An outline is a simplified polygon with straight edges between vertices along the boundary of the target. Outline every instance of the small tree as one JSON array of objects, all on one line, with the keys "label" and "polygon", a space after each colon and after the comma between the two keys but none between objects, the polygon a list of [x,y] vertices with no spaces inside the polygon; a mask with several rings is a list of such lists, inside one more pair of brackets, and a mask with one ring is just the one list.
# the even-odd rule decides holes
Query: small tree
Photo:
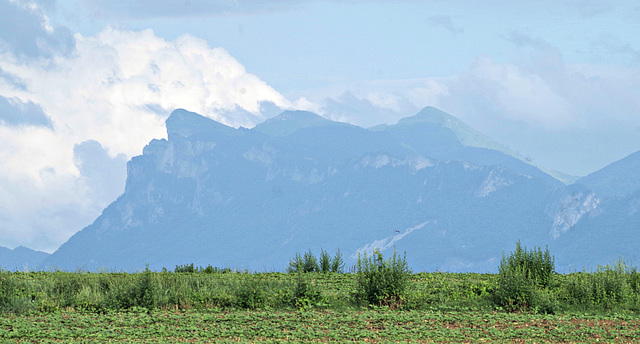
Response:
[{"label": "small tree", "polygon": [[330,256],[325,250],[321,249],[320,262],[319,266],[321,272],[326,273],[330,272],[331,258]]},{"label": "small tree", "polygon": [[538,306],[533,304],[536,297],[540,290],[547,288],[555,271],[554,264],[554,258],[549,253],[548,246],[544,252],[540,248],[528,250],[517,241],[515,250],[508,257],[503,253],[499,268],[498,285],[493,294],[493,301],[499,306],[511,311],[525,309]]},{"label": "small tree", "polygon": [[292,291],[291,304],[295,308],[300,310],[304,310],[312,308],[319,304],[322,300],[322,295],[319,289],[313,284],[307,281],[303,276],[301,272],[298,271],[297,282],[295,286]]},{"label": "small tree", "polygon": [[289,261],[289,265],[286,271],[290,273],[303,272],[316,272],[321,271],[316,258],[310,250],[303,255],[302,257],[298,252],[293,259]]},{"label": "small tree", "polygon": [[344,269],[344,264],[340,250],[337,251],[335,256],[332,259],[326,250],[321,249],[321,253],[319,261],[312,253],[310,250],[303,255],[296,253],[295,257],[289,261],[286,271],[290,273],[303,272],[321,272],[325,273],[330,272],[342,273]]},{"label": "small tree", "polygon": [[287,268],[287,272],[292,273],[294,273],[302,271],[303,261],[302,257],[300,253],[296,253],[295,257],[289,261],[289,264]]},{"label": "small tree", "polygon": [[302,266],[303,270],[303,272],[316,272],[320,271],[320,267],[319,266],[316,258],[311,251],[310,249],[308,252],[304,254]]},{"label": "small tree", "polygon": [[334,257],[331,262],[331,272],[340,273],[342,273],[344,269],[344,263],[340,249],[338,249]]},{"label": "small tree", "polygon": [[260,281],[256,281],[252,279],[247,279],[236,289],[235,294],[236,292],[237,306],[246,309],[255,309],[264,307],[266,303],[266,293],[264,289],[264,285]]},{"label": "small tree", "polygon": [[395,249],[392,257],[384,261],[383,254],[376,248],[370,256],[365,253],[363,257],[358,255],[356,278],[357,287],[354,295],[358,303],[366,302],[371,305],[388,306],[392,308],[397,308],[401,306],[405,298],[406,288],[410,279],[411,272],[406,261],[406,254],[402,258],[398,257]]},{"label": "small tree", "polygon": [[548,246],[543,253],[540,247],[536,249],[528,250],[518,241],[515,249],[507,258],[503,253],[499,269],[499,275],[520,273],[523,277],[537,286],[543,288],[547,287],[554,272],[554,257],[549,254]]}]

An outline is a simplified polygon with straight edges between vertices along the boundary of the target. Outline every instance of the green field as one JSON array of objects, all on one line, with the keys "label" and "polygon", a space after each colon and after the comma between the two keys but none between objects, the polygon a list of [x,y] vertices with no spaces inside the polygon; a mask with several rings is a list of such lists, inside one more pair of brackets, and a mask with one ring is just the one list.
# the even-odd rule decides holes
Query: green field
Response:
[{"label": "green field", "polygon": [[132,311],[95,314],[70,310],[52,313],[23,316],[5,316],[0,321],[0,339],[11,342],[151,342],[257,342],[261,343],[274,342],[433,342],[442,343],[515,342],[519,343],[574,342],[632,343],[640,341],[640,318],[631,316],[537,315],[522,313],[506,313],[466,311],[392,311],[388,309],[287,311],[283,310],[229,310],[210,309],[206,310],[137,312]]},{"label": "green field", "polygon": [[352,273],[344,273],[339,251],[333,260],[323,250],[319,261],[310,252],[294,257],[286,273],[249,273],[211,267],[199,268],[189,265],[176,266],[173,271],[129,273],[51,272],[16,272],[0,271],[0,340],[11,342],[233,342],[427,342],[450,343],[503,342],[559,343],[612,342],[628,343],[640,342],[640,272],[621,261],[589,271],[561,274],[554,273],[553,257],[540,249],[528,250],[518,242],[515,251],[502,258],[497,274],[457,273],[411,273],[404,257],[394,254],[386,260],[379,251],[360,257]]},{"label": "green field", "polygon": [[369,304],[358,297],[358,273],[260,273],[232,272],[216,269],[206,273],[204,269],[186,273],[144,271],[139,273],[0,272],[0,342],[241,342],[437,342],[448,343],[469,342],[613,342],[628,343],[640,341],[640,302],[637,271],[612,265],[593,272],[578,272],[571,274],[554,274],[547,287],[526,289],[526,303],[514,308],[499,304],[496,297],[504,280],[497,274],[418,273],[409,275],[405,289],[393,303]]}]

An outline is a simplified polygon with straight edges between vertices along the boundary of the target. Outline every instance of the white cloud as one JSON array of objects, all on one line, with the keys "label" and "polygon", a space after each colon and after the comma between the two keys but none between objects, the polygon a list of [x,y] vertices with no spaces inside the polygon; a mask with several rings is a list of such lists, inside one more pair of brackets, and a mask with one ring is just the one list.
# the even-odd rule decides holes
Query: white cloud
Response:
[{"label": "white cloud", "polygon": [[[251,127],[279,108],[290,108],[294,105],[310,108],[314,105],[303,98],[292,103],[257,77],[246,72],[245,68],[223,48],[210,48],[205,41],[189,35],[182,35],[172,42],[159,38],[150,30],[136,32],[107,28],[94,37],[75,35],[73,52],[55,52],[23,58],[19,49],[6,44],[0,54],[0,96],[6,108],[14,111],[0,116],[0,202],[0,246],[24,245],[37,249],[52,251],[76,231],[89,224],[123,189],[124,182],[122,173],[108,174],[97,172],[103,167],[115,170],[131,157],[139,154],[150,139],[166,137],[164,121],[174,108],[183,108],[200,113],[229,125]],[[99,186],[110,183],[114,184],[107,190]],[[32,18],[34,12],[30,9],[28,13]]]},{"label": "white cloud", "polygon": [[22,1],[15,1],[1,0],[0,5],[0,51],[10,51],[14,54],[24,57],[31,58],[43,56],[50,56],[57,53],[68,54],[73,48],[73,37],[67,28],[59,28],[55,29],[51,27],[47,18],[41,9],[34,2],[26,0]]},{"label": "white cloud", "polygon": [[[100,187],[112,178],[97,171],[122,166],[122,161],[140,153],[143,146],[151,139],[165,136],[164,121],[171,110],[179,107],[200,113],[230,125],[250,127],[281,109],[296,108],[318,112],[329,118],[366,126],[395,122],[429,105],[440,107],[515,148],[518,140],[524,127],[533,136],[579,127],[602,133],[599,137],[622,137],[610,128],[630,128],[635,136],[640,125],[640,72],[639,68],[566,64],[558,50],[545,41],[514,33],[509,39],[517,45],[515,57],[508,63],[493,57],[481,57],[464,72],[445,78],[422,78],[407,80],[380,80],[333,86],[329,89],[299,92],[293,103],[249,72],[223,48],[210,48],[205,41],[187,34],[171,41],[160,38],[152,30],[136,31],[107,28],[95,36],[72,35],[66,28],[54,28],[33,1],[0,1],[0,73],[0,101],[13,112],[0,115],[0,245],[11,246],[22,244],[38,249],[52,250],[74,232],[89,224],[116,195]],[[226,2],[219,5],[192,0],[188,2],[157,2],[105,1],[80,3],[91,11],[105,10],[113,19],[123,16],[153,18],[172,16],[220,15],[230,11],[246,13],[301,5],[305,2],[289,1],[282,6],[258,1]],[[603,47],[627,58],[637,56],[637,48],[622,41]],[[431,24],[455,32],[463,30],[448,17],[430,17]],[[589,140],[594,137],[573,131],[571,137]],[[621,144],[606,148],[608,154],[625,146]],[[592,156],[583,160],[603,161],[603,157]],[[115,183],[108,188],[115,191],[123,185]],[[586,143],[577,148],[590,154]],[[556,154],[555,149],[546,149],[545,154]],[[567,152],[558,150],[557,155],[568,156]]]},{"label": "white cloud", "polygon": [[602,122],[640,125],[640,69],[610,65],[567,64],[558,50],[541,39],[535,39],[522,34],[514,34],[508,38],[517,46],[511,62],[501,62],[487,56],[480,56],[461,74],[448,77],[401,80],[381,80],[310,91],[313,100],[324,105],[319,111],[327,117],[365,126],[383,123],[393,123],[399,118],[409,116],[425,106],[436,106],[458,116],[482,130],[488,130],[497,123],[510,124],[543,132],[559,132],[563,130],[589,129],[606,130]]},{"label": "white cloud", "polygon": [[330,118],[365,126],[370,126],[381,123],[394,123],[400,118],[412,115],[422,107],[429,105],[441,108],[513,149],[533,158],[538,164],[576,175],[585,175],[640,149],[639,131],[640,123],[640,69],[636,67],[625,67],[613,64],[574,64],[565,62],[559,50],[544,40],[514,33],[509,39],[516,47],[509,62],[500,61],[487,56],[480,56],[462,73],[448,77],[405,80],[383,80],[331,88],[324,92],[329,97],[321,99],[322,90],[315,90],[314,100],[322,104],[321,113]]},{"label": "white cloud", "polygon": [[44,113],[43,109],[38,105],[32,102],[25,102],[15,99],[8,99],[0,96],[0,125],[17,126],[33,125],[38,126],[43,126],[51,128],[52,125],[49,119]]},{"label": "white cloud", "polygon": [[552,128],[563,127],[575,121],[571,106],[568,101],[554,91],[551,86],[538,74],[524,72],[516,66],[511,64],[501,64],[485,57],[480,57],[472,67],[470,73],[460,79],[458,89],[464,88],[466,92],[470,91],[490,102],[495,110],[506,119],[524,122],[530,125]]},{"label": "white cloud", "polygon": [[447,86],[441,78],[426,78],[422,79],[388,80],[376,80],[349,85],[335,85],[328,88],[323,88],[298,92],[308,95],[311,100],[307,103],[297,102],[296,105],[306,106],[307,108],[333,120],[346,122],[361,126],[368,127],[384,123],[394,123],[400,119],[414,114],[421,109],[427,106],[438,106],[440,98],[449,93]]}]

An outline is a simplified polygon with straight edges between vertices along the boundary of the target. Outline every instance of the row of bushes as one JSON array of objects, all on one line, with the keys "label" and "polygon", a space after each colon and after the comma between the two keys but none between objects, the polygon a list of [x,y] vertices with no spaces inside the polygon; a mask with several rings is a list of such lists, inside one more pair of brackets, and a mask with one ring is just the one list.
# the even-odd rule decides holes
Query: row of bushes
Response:
[{"label": "row of bushes", "polygon": [[[231,268],[224,268],[214,267],[210,265],[206,267],[195,267],[193,263],[190,264],[177,265],[174,270],[175,273],[202,273],[206,274],[221,273],[229,273],[234,272]],[[163,272],[167,272],[167,268],[163,268]]]},{"label": "row of bushes", "polygon": [[[22,273],[0,272],[0,305],[2,312],[21,313],[36,311],[53,311],[68,307],[95,312],[105,312],[110,310],[207,307],[233,307],[251,309],[269,307],[287,307],[303,309],[319,306],[341,305],[346,306],[386,305],[395,308],[401,307],[405,298],[404,293],[411,274],[405,259],[395,254],[386,261],[378,250],[369,256],[365,255],[358,259],[355,287],[349,274],[341,274],[344,266],[339,250],[330,261],[328,269],[326,263],[326,252],[322,251],[320,262],[317,266],[313,263],[317,261],[310,251],[303,256],[297,255],[290,265],[289,274],[271,274],[270,278],[260,278],[266,274],[234,273],[228,269],[198,268],[192,264],[176,266],[174,273],[166,272],[156,273],[149,270],[137,274],[115,273],[70,273],[62,272],[48,273],[44,272]],[[319,273],[336,277],[343,276],[347,279],[338,279],[339,287],[328,293],[325,288],[320,288],[313,280]]]},{"label": "row of bushes", "polygon": [[[412,273],[404,257],[395,253],[386,260],[379,251],[359,256],[353,274],[342,274],[343,264],[331,265],[326,270],[326,251],[319,261],[309,252],[293,259],[288,273],[270,273],[254,274],[214,268],[197,268],[192,265],[177,266],[173,273],[145,271],[137,274],[116,273],[16,272],[0,272],[0,313],[23,313],[71,308],[95,312],[129,309],[184,309],[193,307],[220,308],[284,308],[305,309],[316,307],[337,309],[348,307],[385,306],[395,309],[461,309],[520,311],[550,313],[569,311],[590,312],[609,311],[640,312],[640,274],[636,269],[626,266],[621,259],[617,264],[600,267],[594,272],[581,272],[563,275],[555,273],[553,256],[539,248],[530,250],[518,243],[515,250],[508,255],[504,255],[497,274]],[[341,262],[340,251],[328,262]]]},{"label": "row of bushes", "polygon": [[[565,275],[555,273],[554,258],[546,247],[544,251],[540,248],[528,249],[517,242],[515,250],[508,255],[503,254],[499,267],[497,278],[493,285],[469,285],[471,293],[467,293],[467,299],[477,296],[478,301],[487,300],[496,308],[508,311],[530,311],[549,314],[569,310],[578,311],[623,309],[640,312],[640,272],[635,268],[627,266],[621,258],[615,265],[599,266],[595,272],[583,272]],[[369,304],[399,308],[408,300],[408,287],[411,276],[405,257],[399,258],[394,250],[392,258],[384,260],[380,251],[374,251],[371,256],[358,257],[356,277],[357,287],[355,294],[357,300],[365,301]]]},{"label": "row of bushes", "polygon": [[343,273],[345,264],[344,263],[339,248],[333,258],[326,251],[322,250],[318,260],[310,250],[303,255],[297,253],[293,259],[289,263],[287,271],[291,273],[301,272],[305,273],[316,272],[329,273],[327,272]]},{"label": "row of bushes", "polygon": [[508,256],[503,255],[500,265],[496,287],[491,296],[495,305],[508,311],[532,311],[551,314],[568,309],[580,311],[586,311],[591,309],[608,310],[616,308],[625,308],[635,311],[640,311],[640,272],[635,268],[627,266],[622,259],[612,265],[600,266],[594,271],[587,273],[586,271],[564,275],[557,274],[554,270],[554,259],[547,249],[543,252],[540,248],[529,250],[518,242],[514,251]]},{"label": "row of bushes", "polygon": [[199,308],[238,308],[251,309],[268,307],[281,308],[306,308],[318,306],[321,301],[321,291],[306,278],[266,278],[260,274],[238,273],[228,274],[226,278],[216,275],[158,273],[147,270],[141,273],[130,274],[122,273],[75,273],[57,272],[53,273],[41,272],[28,273],[12,272],[0,272],[0,313],[22,314],[36,312],[48,312],[72,308],[77,310],[101,313],[124,310],[180,309]]}]

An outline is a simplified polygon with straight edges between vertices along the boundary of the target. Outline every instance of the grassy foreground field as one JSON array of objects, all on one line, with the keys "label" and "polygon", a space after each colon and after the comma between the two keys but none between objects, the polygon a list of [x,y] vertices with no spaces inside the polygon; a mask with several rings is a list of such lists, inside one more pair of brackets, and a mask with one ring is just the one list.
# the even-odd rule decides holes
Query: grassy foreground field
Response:
[{"label": "grassy foreground field", "polygon": [[259,343],[282,342],[427,342],[450,343],[506,342],[529,343],[582,343],[586,342],[625,343],[640,342],[640,280],[638,271],[618,265],[587,273],[554,274],[545,287],[505,279],[498,274],[417,273],[408,275],[405,289],[389,303],[375,305],[358,296],[358,274],[332,273],[252,273],[217,270],[188,272],[97,273],[77,272],[0,272],[0,342],[145,342],[154,343],[195,342],[252,342]]},{"label": "grassy foreground field", "polygon": [[627,316],[543,315],[466,311],[392,311],[388,309],[374,309],[335,311],[330,310],[296,311],[272,310],[210,310],[188,311],[117,312],[103,314],[69,311],[23,316],[5,316],[0,321],[0,337],[3,342],[24,342],[43,343],[66,342],[125,342],[158,343],[193,342],[229,343],[248,342],[254,343],[315,342],[343,342],[386,343],[390,342],[451,343],[507,342],[522,343],[635,343],[640,341],[640,318]]}]

